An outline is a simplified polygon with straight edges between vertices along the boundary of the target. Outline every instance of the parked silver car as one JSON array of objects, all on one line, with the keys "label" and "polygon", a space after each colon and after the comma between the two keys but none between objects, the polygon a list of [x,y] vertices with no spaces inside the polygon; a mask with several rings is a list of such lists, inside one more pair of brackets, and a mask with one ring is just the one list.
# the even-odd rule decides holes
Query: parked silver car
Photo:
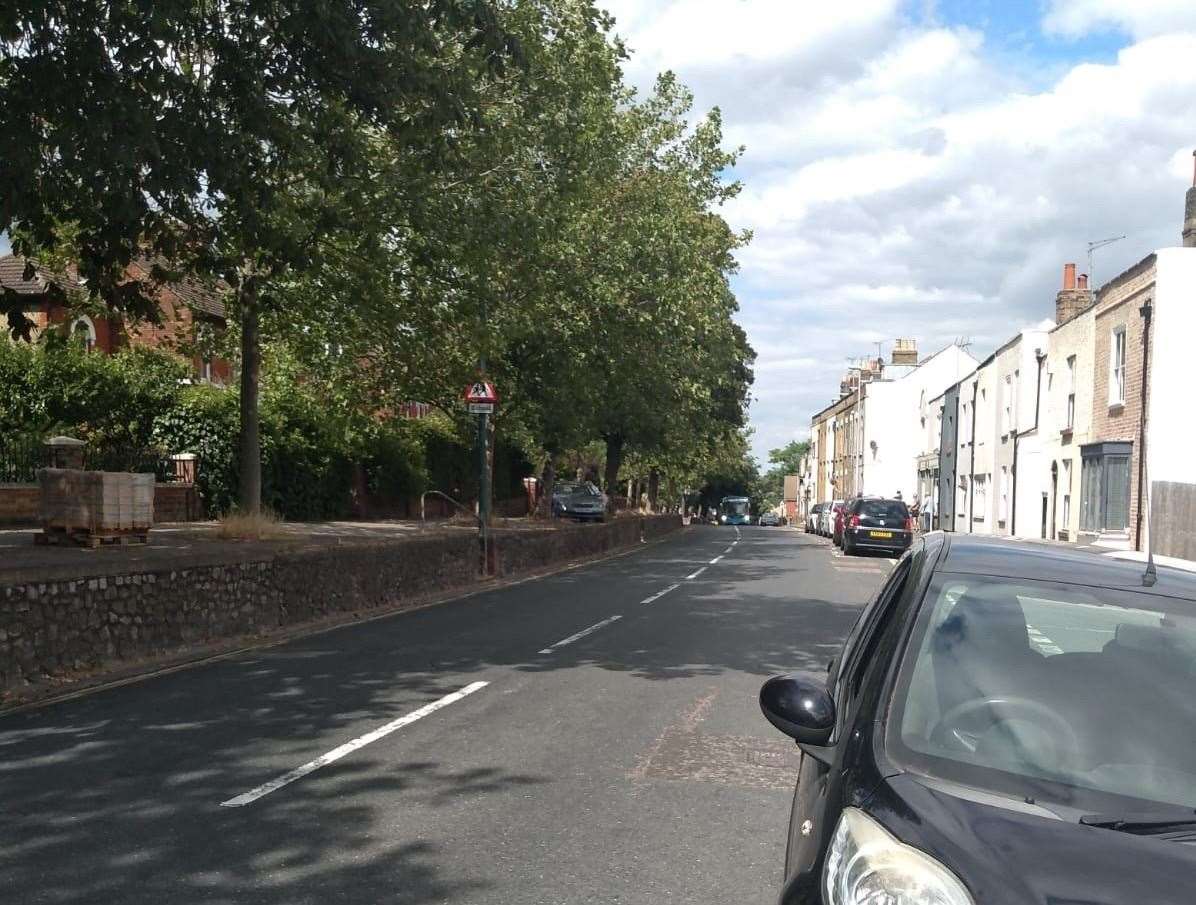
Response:
[{"label": "parked silver car", "polygon": [[829,504],[824,502],[814,503],[807,514],[805,522],[805,529],[806,533],[820,534],[820,525],[822,513]]},{"label": "parked silver car", "polygon": [[836,508],[840,508],[844,505],[845,501],[841,499],[836,499],[827,503],[820,517],[820,528],[818,533],[826,537],[832,537],[834,532],[834,520]]},{"label": "parked silver car", "polygon": [[558,517],[571,518],[581,521],[605,521],[608,497],[591,482],[579,482],[567,481],[556,483],[553,490],[553,510]]}]

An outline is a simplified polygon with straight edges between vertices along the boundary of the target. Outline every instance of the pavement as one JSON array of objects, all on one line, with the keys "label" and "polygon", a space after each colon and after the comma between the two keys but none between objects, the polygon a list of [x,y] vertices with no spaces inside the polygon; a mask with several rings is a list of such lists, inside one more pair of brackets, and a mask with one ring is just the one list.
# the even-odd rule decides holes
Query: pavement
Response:
[{"label": "pavement", "polygon": [[783,528],[693,528],[635,553],[548,576],[0,718],[0,890],[13,903],[450,903],[770,903],[776,901],[797,750],[764,721],[755,702],[760,683],[772,673],[823,668],[892,565],[888,558],[839,556],[825,540]]}]

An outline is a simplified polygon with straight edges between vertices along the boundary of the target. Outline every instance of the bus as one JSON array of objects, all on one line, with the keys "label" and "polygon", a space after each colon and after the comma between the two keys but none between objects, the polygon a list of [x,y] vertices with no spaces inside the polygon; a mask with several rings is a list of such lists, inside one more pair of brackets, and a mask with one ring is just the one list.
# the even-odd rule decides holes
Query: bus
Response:
[{"label": "bus", "polygon": [[724,525],[750,525],[750,503],[749,498],[740,496],[727,496],[722,499],[719,506],[720,517],[719,522]]}]

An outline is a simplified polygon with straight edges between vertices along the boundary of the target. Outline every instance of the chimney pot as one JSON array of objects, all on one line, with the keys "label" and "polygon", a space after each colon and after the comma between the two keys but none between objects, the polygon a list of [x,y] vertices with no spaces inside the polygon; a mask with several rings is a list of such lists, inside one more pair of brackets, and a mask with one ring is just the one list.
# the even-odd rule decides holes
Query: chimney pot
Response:
[{"label": "chimney pot", "polygon": [[1076,288],[1076,265],[1073,263],[1068,263],[1064,265],[1063,286],[1063,290],[1072,290]]},{"label": "chimney pot", "polygon": [[1080,274],[1078,277],[1078,283],[1077,288],[1083,290],[1088,289],[1088,274]]}]

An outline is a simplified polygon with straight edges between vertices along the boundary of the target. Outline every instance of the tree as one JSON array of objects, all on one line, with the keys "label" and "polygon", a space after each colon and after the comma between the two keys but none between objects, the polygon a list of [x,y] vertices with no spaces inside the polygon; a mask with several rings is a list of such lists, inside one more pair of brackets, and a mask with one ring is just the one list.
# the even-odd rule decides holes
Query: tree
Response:
[{"label": "tree", "polygon": [[809,442],[795,440],[782,447],[769,450],[769,462],[771,466],[761,478],[761,494],[768,508],[774,507],[782,502],[784,491],[784,478],[789,475],[800,475],[800,462],[808,453],[810,446]]},{"label": "tree", "polygon": [[[76,238],[79,270],[93,293],[117,310],[153,317],[152,288],[125,280],[125,268],[134,257],[148,253],[157,263],[154,278],[165,281],[184,269],[228,285],[241,333],[241,506],[252,511],[260,505],[260,444],[257,412],[262,316],[285,307],[280,290],[299,275],[318,269],[326,245],[361,229],[367,249],[385,246],[365,218],[378,164],[433,168],[476,108],[478,74],[496,71],[519,53],[488,0],[359,0],[347,4],[312,0],[219,0],[116,4],[93,0],[24,0],[0,13],[0,228],[13,234],[13,250],[28,255],[57,248],[65,223]],[[28,336],[28,324],[12,298],[3,302],[11,331]],[[287,324],[298,330],[305,312],[289,308]]]}]

